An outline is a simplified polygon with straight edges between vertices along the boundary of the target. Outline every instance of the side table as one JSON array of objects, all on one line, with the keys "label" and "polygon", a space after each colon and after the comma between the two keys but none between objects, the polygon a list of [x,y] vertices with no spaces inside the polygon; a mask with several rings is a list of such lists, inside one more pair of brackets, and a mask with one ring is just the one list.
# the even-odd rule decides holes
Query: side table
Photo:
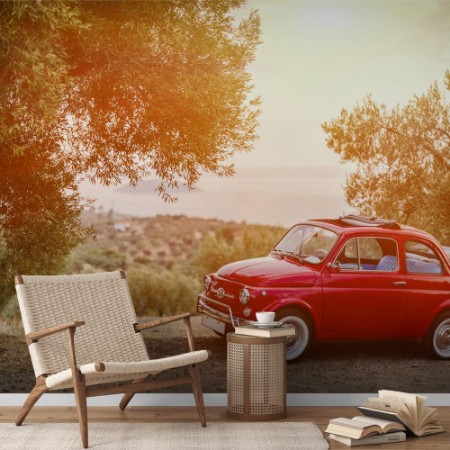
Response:
[{"label": "side table", "polygon": [[227,338],[227,397],[228,401],[227,414],[228,418],[258,421],[280,419],[286,417],[286,337],[257,337],[228,333]]}]

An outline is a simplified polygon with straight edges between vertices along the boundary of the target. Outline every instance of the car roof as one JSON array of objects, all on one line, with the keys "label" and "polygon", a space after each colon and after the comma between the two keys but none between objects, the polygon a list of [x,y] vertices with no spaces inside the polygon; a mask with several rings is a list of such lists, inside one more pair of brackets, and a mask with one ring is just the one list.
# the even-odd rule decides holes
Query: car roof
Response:
[{"label": "car roof", "polygon": [[400,224],[396,220],[384,219],[376,217],[369,217],[353,215],[346,215],[335,219],[311,219],[306,222],[310,223],[314,223],[317,225],[322,226],[326,225],[327,228],[336,232],[347,234],[347,232],[352,234],[356,232],[367,233],[370,229],[370,233],[383,235],[384,234],[398,234],[413,235],[417,237],[421,236],[436,241],[434,237],[425,231],[412,227]]}]

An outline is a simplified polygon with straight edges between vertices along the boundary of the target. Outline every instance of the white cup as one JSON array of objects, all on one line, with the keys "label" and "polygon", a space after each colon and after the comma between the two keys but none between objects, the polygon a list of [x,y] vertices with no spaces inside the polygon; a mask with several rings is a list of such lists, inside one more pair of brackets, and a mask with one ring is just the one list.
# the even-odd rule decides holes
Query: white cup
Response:
[{"label": "white cup", "polygon": [[273,322],[275,318],[275,312],[256,312],[256,317],[258,322],[262,324],[269,324]]}]

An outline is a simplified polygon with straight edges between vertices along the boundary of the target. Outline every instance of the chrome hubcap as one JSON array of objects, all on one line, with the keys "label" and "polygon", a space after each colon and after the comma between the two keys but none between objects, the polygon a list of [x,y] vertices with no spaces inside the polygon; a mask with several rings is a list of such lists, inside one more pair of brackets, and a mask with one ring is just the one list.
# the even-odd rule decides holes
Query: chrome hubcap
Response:
[{"label": "chrome hubcap", "polygon": [[297,317],[286,317],[280,320],[283,322],[289,324],[295,327],[295,335],[287,337],[287,360],[293,359],[300,355],[305,349],[307,345],[309,338],[309,331],[306,325],[303,320]]}]

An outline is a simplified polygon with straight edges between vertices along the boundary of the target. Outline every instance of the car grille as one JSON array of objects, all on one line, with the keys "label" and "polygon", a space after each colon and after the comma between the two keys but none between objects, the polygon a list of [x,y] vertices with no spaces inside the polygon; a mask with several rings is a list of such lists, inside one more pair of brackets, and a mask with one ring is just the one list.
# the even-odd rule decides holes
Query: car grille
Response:
[{"label": "car grille", "polygon": [[221,301],[230,305],[234,304],[239,301],[239,292],[244,287],[240,284],[232,282],[222,279],[216,279],[212,286],[208,292],[208,296],[213,299]]}]

